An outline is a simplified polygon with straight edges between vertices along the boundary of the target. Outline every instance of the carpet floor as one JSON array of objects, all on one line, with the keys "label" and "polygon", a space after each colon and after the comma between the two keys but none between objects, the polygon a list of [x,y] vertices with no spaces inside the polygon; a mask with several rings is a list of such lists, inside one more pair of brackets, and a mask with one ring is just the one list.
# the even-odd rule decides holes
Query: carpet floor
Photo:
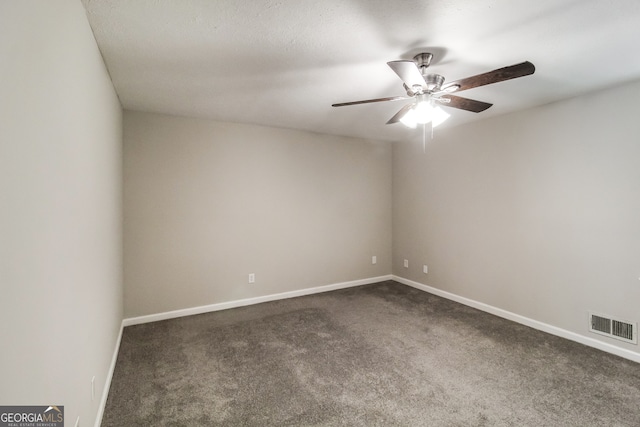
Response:
[{"label": "carpet floor", "polygon": [[640,364],[553,336],[392,281],[375,284],[125,328],[103,419],[102,427],[163,426],[573,426],[640,426]]}]

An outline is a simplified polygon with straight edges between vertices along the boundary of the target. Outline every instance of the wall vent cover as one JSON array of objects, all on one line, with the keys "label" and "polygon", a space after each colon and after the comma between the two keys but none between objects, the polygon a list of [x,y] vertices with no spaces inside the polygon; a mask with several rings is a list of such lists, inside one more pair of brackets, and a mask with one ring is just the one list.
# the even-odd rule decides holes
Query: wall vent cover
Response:
[{"label": "wall vent cover", "polygon": [[589,313],[589,329],[591,332],[617,339],[630,343],[637,344],[637,332],[638,324],[626,321],[610,316],[593,313]]}]

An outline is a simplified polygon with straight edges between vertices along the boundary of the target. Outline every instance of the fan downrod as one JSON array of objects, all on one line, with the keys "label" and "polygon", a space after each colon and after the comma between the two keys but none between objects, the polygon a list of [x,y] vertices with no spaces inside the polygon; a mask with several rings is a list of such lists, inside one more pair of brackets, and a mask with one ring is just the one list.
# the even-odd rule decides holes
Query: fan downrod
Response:
[{"label": "fan downrod", "polygon": [[436,74],[432,74],[428,73],[427,69],[430,65],[433,58],[433,54],[429,53],[421,53],[413,56],[413,61],[418,68],[421,74],[424,78],[426,83],[422,90],[414,91],[412,92],[416,93],[429,92],[434,92],[439,91],[445,80],[443,76]]}]

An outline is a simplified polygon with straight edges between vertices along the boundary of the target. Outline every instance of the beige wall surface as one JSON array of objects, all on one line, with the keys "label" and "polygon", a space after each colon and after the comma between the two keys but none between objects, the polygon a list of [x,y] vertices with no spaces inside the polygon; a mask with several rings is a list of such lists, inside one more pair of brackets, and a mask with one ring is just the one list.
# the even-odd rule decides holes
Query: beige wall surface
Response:
[{"label": "beige wall surface", "polygon": [[[304,289],[389,274],[391,270],[391,147],[389,143],[330,136],[297,131],[126,111],[124,121],[124,188],[125,318]],[[255,274],[255,283],[248,284],[249,273]],[[371,257],[376,255],[378,263],[372,266]]]},{"label": "beige wall surface", "polygon": [[[121,109],[80,2],[75,0],[54,1],[5,1],[0,3],[0,122],[0,405],[65,405],[66,425],[73,426],[79,416],[81,426],[94,425],[122,319],[122,281],[121,150],[122,116]],[[96,399],[92,401],[91,380],[95,376]]]},{"label": "beige wall surface", "polygon": [[[640,82],[628,85],[529,110],[439,132],[423,154],[421,144],[404,142],[394,146],[393,175],[393,235],[393,274],[636,352],[639,346],[588,333],[588,310],[640,322],[640,124],[637,107]],[[401,265],[405,258],[410,261],[408,270]],[[428,275],[421,272],[424,264],[428,264]]]}]

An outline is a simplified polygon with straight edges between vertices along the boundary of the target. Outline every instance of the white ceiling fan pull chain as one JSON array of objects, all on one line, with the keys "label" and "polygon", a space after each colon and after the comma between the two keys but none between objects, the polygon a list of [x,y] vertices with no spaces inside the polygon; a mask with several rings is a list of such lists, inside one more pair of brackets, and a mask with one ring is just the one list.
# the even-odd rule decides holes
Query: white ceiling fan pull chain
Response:
[{"label": "white ceiling fan pull chain", "polygon": [[423,126],[423,153],[426,153],[426,123],[424,123]]}]

